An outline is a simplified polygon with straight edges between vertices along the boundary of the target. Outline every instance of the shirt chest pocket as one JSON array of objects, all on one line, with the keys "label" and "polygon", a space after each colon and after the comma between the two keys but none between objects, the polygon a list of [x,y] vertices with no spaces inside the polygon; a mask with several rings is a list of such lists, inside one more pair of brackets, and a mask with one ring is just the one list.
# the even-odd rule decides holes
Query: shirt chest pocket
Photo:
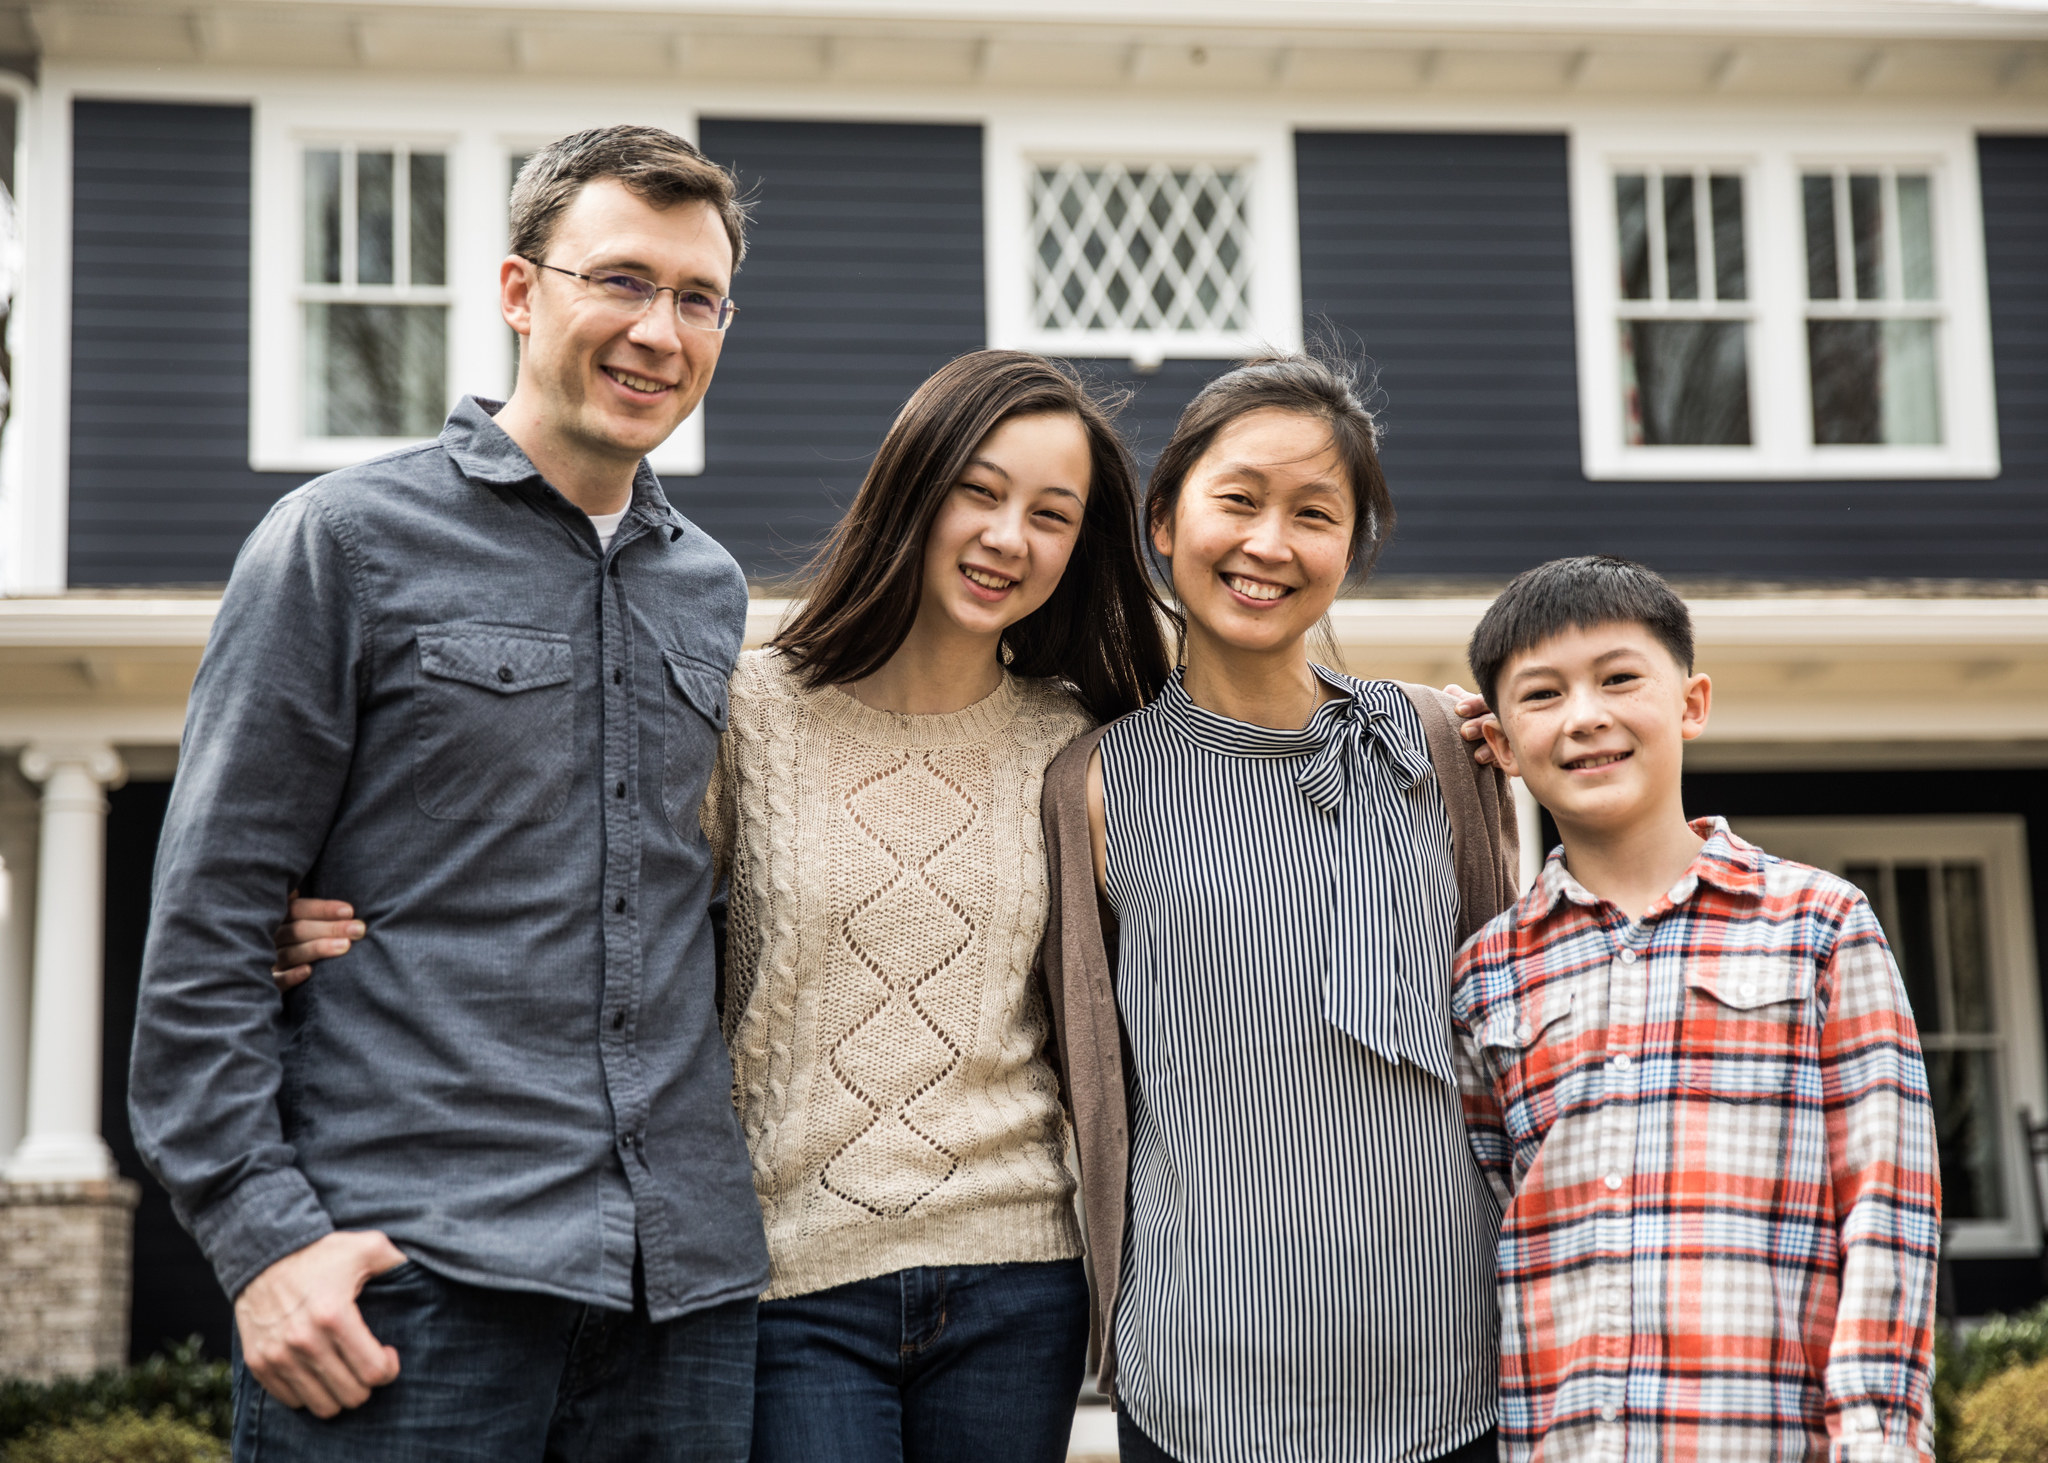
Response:
[{"label": "shirt chest pocket", "polygon": [[664,652],[664,735],[663,808],[675,832],[689,844],[701,836],[699,813],[721,736],[728,722],[727,674],[715,666],[677,651]]},{"label": "shirt chest pocket", "polygon": [[1807,1044],[1812,970],[1789,960],[1767,957],[1696,960],[1687,966],[1676,1048],[1678,1085],[1683,1089],[1738,1101],[1748,1099],[1782,1099],[1790,1092],[1796,1066]]},{"label": "shirt chest pocket", "polygon": [[1577,1044],[1577,1026],[1572,1020],[1579,993],[1574,985],[1561,982],[1541,991],[1499,1003],[1474,1032],[1497,1081],[1501,1084],[1511,1108],[1525,1112],[1540,1126],[1547,1126],[1558,1099],[1558,1084],[1570,1071]]},{"label": "shirt chest pocket", "polygon": [[419,677],[416,693],[415,794],[420,809],[430,817],[454,821],[541,822],[557,817],[566,806],[574,769],[574,710],[571,645],[568,636],[530,628],[450,622],[416,631]]}]

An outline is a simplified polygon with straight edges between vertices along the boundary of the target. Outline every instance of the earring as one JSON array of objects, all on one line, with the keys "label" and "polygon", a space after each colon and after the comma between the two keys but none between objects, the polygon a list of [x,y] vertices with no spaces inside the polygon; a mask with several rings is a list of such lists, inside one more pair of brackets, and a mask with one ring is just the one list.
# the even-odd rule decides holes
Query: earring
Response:
[{"label": "earring", "polygon": [[1014,663],[1015,655],[1014,647],[1005,639],[1000,644],[999,654],[1001,662],[1006,667]]}]

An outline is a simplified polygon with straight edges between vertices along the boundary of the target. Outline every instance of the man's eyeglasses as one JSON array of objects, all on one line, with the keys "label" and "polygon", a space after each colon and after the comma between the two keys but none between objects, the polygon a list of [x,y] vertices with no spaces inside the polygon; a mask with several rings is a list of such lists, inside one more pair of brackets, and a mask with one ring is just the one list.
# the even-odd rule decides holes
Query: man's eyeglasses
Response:
[{"label": "man's eyeglasses", "polygon": [[590,294],[623,314],[641,314],[665,290],[672,294],[677,317],[682,324],[700,330],[723,332],[729,327],[738,308],[730,297],[718,297],[690,287],[664,287],[630,273],[607,271],[591,274],[581,273],[520,256],[538,267],[582,281]]}]

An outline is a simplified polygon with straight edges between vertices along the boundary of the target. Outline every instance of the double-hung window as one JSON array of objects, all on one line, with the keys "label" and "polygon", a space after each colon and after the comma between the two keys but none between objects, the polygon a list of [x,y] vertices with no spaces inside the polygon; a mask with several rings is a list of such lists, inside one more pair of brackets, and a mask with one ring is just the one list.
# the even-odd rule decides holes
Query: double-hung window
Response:
[{"label": "double-hung window", "polygon": [[1837,124],[1824,136],[1703,118],[1693,127],[1666,117],[1633,126],[1605,122],[1574,133],[1572,181],[1584,471],[1593,479],[1761,479],[1996,476],[1999,466],[1974,145],[1967,131]]},{"label": "double-hung window", "polygon": [[985,134],[991,344],[1073,356],[1130,357],[1142,370],[1170,358],[1230,357],[1269,345],[1296,346],[1300,337],[1299,279],[1292,191],[1291,137],[1281,128],[1222,129],[1196,121],[1183,128],[1157,119],[1141,127],[1106,124],[1079,131],[1056,123],[993,119]]},{"label": "double-hung window", "polygon": [[448,404],[447,156],[444,151],[342,144],[307,146],[303,152],[302,353],[304,376],[301,431],[310,438],[416,439],[437,433]]},{"label": "double-hung window", "polygon": [[1806,270],[1806,340],[1814,441],[1820,445],[1883,444],[1935,446],[1942,442],[1939,349],[1941,310],[1935,256],[1933,179],[1925,169],[1832,167],[1803,170],[1801,188]]},{"label": "double-hung window", "polygon": [[1932,1104],[1943,1191],[1944,1251],[1962,1255],[2023,1254],[2038,1251],[2041,1231],[2033,1211],[2027,1146],[2018,1119],[2024,1109],[2038,1122],[2047,1113],[2023,821],[2017,817],[1964,817],[1761,819],[1735,821],[1735,831],[1776,854],[1837,872],[1863,891],[1884,930],[1918,1029]]},{"label": "double-hung window", "polygon": [[1749,300],[1744,222],[1744,178],[1740,173],[1698,168],[1619,172],[1613,177],[1620,263],[1619,349],[1625,440],[1630,445],[1748,445],[1751,441]]}]

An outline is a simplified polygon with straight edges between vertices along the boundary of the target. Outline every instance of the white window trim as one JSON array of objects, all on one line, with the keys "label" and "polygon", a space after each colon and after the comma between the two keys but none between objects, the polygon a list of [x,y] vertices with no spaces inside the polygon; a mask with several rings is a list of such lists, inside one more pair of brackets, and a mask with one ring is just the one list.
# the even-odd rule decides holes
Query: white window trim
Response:
[{"label": "white window trim", "polygon": [[[1985,478],[2000,472],[1975,132],[1963,124],[1904,124],[1886,118],[1736,119],[1720,116],[1684,123],[1645,114],[1574,126],[1571,137],[1571,199],[1583,470],[1589,480],[1739,480]],[[1804,237],[1798,178],[1805,167],[1845,164],[1925,168],[1934,178],[1937,287],[1943,318],[1939,359],[1943,443],[1938,446],[1815,446],[1811,440],[1811,397],[1807,371]],[[1625,441],[1616,328],[1620,308],[1613,176],[1618,170],[1701,167],[1744,176],[1745,250],[1753,323],[1749,337],[1752,446],[1629,446]]]},{"label": "white window trim", "polygon": [[[1168,359],[1230,359],[1268,348],[1294,350],[1303,343],[1293,126],[1281,119],[1218,121],[1213,114],[1176,115],[1159,110],[1127,115],[1083,115],[991,114],[984,122],[984,232],[989,345],[1080,358],[1128,358],[1143,370]],[[1031,318],[1029,168],[1041,158],[1129,161],[1249,162],[1253,169],[1249,211],[1252,245],[1250,286],[1252,318],[1249,328],[1235,332],[1049,331],[1035,327]]]},{"label": "white window trim", "polygon": [[[412,444],[412,438],[322,438],[304,433],[303,290],[302,152],[307,146],[388,143],[447,154],[448,391],[450,408],[465,394],[501,400],[510,389],[514,366],[511,334],[498,310],[497,278],[505,254],[509,158],[569,132],[611,120],[610,113],[571,107],[538,120],[529,101],[479,107],[473,99],[382,102],[371,111],[360,97],[343,92],[308,96],[273,94],[255,97],[251,279],[250,467],[260,471],[330,471]],[[673,477],[700,474],[706,462],[702,406],[648,457],[656,472]],[[644,119],[695,140],[695,112]]]},{"label": "white window trim", "polygon": [[71,246],[71,97],[61,87],[52,93],[11,74],[0,74],[0,91],[16,103],[15,201],[22,242],[21,275],[5,328],[12,353],[11,400],[5,427],[0,430],[0,597],[60,593],[66,586],[70,414]]},{"label": "white window trim", "polygon": [[2043,1038],[2024,820],[2016,816],[1928,816],[1888,818],[1841,817],[1732,819],[1733,830],[1772,853],[1837,872],[1856,858],[1979,858],[1985,865],[1988,941],[1999,1027],[2011,1034],[2002,1076],[2001,1113],[2009,1220],[2003,1222],[1955,1221],[1945,1227],[1944,1253],[1964,1257],[2030,1256],[2041,1252],[2041,1221],[2035,1214],[2027,1172],[2030,1161],[2015,1115],[2024,1104],[2039,1118],[2048,1114],[2048,1080],[2044,1080]]}]

